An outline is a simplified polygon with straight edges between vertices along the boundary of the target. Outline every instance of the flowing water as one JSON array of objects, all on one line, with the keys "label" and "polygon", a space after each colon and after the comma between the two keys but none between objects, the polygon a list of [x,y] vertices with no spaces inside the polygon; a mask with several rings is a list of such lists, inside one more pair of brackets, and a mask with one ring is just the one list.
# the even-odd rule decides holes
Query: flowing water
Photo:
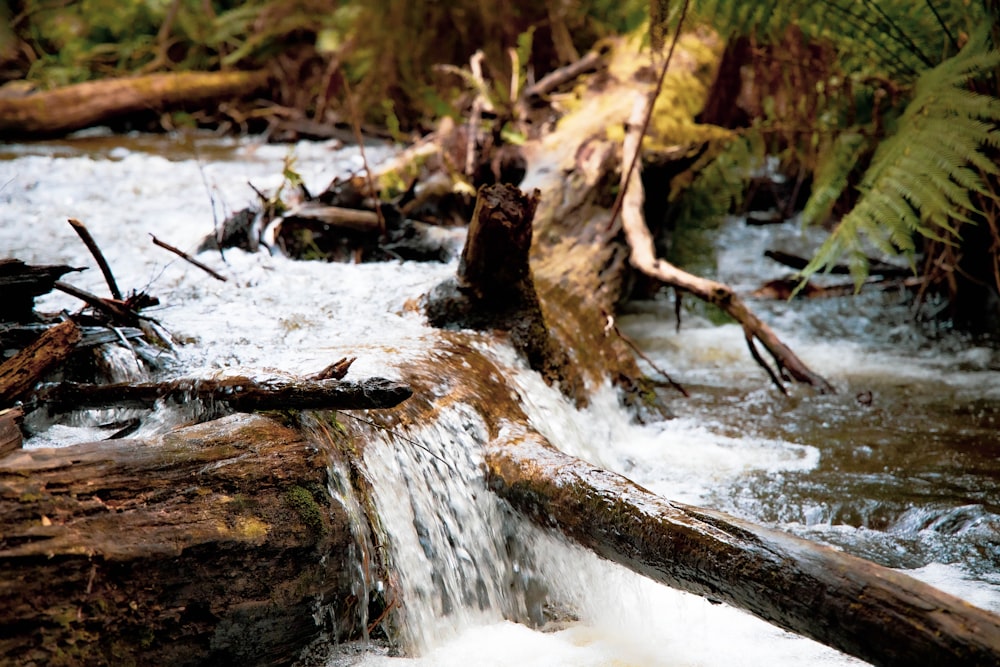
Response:
[{"label": "flowing water", "polygon": [[[640,426],[631,423],[609,388],[600,390],[589,408],[578,412],[502,346],[488,351],[511,377],[532,424],[564,451],[618,472],[670,499],[712,507],[805,536],[905,571],[988,609],[1000,610],[1000,349],[913,321],[908,295],[872,293],[853,298],[752,304],[802,359],[838,387],[830,397],[794,387],[787,399],[778,394],[747,353],[741,330],[688,303],[679,332],[667,300],[636,304],[618,321],[624,331],[693,395],[689,400],[667,394],[676,419]],[[407,361],[419,357],[439,339],[405,304],[454,272],[455,265],[399,263],[351,265],[294,262],[262,252],[203,253],[199,258],[230,278],[220,283],[150,244],[149,233],[190,252],[229,212],[255,202],[249,183],[266,192],[280,186],[282,164],[291,153],[310,190],[322,189],[338,174],[361,168],[358,152],[321,143],[282,147],[215,139],[115,137],[94,134],[66,142],[0,146],[0,254],[35,263],[94,265],[65,218],[84,220],[108,258],[122,287],[148,290],[164,304],[152,314],[182,342],[166,372],[187,375],[251,374],[261,376],[315,372],[342,356],[358,356],[351,375],[397,377]],[[359,567],[359,590],[401,590],[407,657],[391,657],[376,648],[342,647],[328,657],[328,665],[543,665],[606,666],[853,665],[859,661],[769,626],[744,613],[659,586],[544,533],[516,517],[485,489],[480,469],[485,428],[477,416],[459,404],[432,426],[378,439],[364,454],[398,581],[373,583]],[[760,259],[765,247],[806,254],[815,240],[792,227],[750,228],[733,219],[715,233],[716,248],[698,269],[729,282],[744,294],[783,272]],[[100,414],[53,426],[40,422],[29,446],[60,445],[108,436]],[[104,294],[102,276],[93,268],[65,279],[93,293]],[[141,426],[140,434],[169,428],[185,416],[160,412]],[[57,293],[41,299],[41,310],[76,309],[75,300]],[[349,494],[333,484],[330,490],[357,513]],[[369,159],[389,153],[370,148]]]}]

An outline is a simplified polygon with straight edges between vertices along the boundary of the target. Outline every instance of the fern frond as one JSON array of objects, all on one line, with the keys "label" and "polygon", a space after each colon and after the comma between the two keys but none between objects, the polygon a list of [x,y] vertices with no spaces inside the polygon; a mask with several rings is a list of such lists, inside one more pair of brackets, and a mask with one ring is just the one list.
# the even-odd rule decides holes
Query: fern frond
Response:
[{"label": "fern frond", "polygon": [[846,189],[850,175],[862,154],[869,150],[870,144],[865,136],[857,132],[845,132],[837,136],[831,149],[825,152],[815,171],[812,191],[802,213],[802,221],[804,225],[816,224],[825,220]]},{"label": "fern frond", "polygon": [[955,234],[955,221],[969,222],[976,211],[969,192],[989,195],[981,174],[1000,175],[1000,168],[982,152],[983,146],[995,146],[999,138],[994,128],[1000,121],[1000,100],[971,92],[967,86],[972,79],[987,74],[1000,65],[1000,52],[988,50],[988,31],[980,30],[959,54],[928,70],[917,81],[912,99],[901,116],[895,134],[882,142],[860,184],[861,197],[854,209],[845,216],[802,273],[806,277],[831,265],[844,255],[850,256],[853,276],[858,287],[866,276],[865,264],[856,260],[866,240],[883,252],[903,255],[912,263],[915,250],[914,234],[946,241]]}]

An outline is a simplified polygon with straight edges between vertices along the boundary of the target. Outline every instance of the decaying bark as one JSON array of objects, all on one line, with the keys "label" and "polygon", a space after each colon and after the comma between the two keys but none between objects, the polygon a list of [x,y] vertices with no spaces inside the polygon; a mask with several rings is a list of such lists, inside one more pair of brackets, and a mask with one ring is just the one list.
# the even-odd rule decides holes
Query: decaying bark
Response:
[{"label": "decaying bark", "polygon": [[496,439],[486,448],[490,487],[541,526],[555,528],[603,557],[666,585],[736,606],[782,628],[801,634],[877,665],[905,667],[959,665],[988,667],[1000,663],[1000,618],[898,572],[780,532],[769,530],[715,511],[670,502],[617,475],[561,453],[534,435]]},{"label": "decaying bark", "polygon": [[532,238],[532,225],[539,192],[527,195],[513,185],[499,184],[480,188],[456,277],[437,286],[426,299],[425,310],[429,321],[433,326],[505,331],[509,335],[511,342],[525,357],[532,368],[542,374],[548,383],[558,383],[567,395],[577,398],[584,393],[580,373],[570,364],[566,353],[556,345],[550,336],[535,288],[529,261]]},{"label": "decaying bark", "polygon": [[353,543],[345,513],[329,496],[327,475],[328,457],[298,433],[263,417],[236,415],[140,442],[123,440],[51,449],[23,450],[0,459],[0,628],[0,664],[54,665],[142,664],[151,665],[288,665],[304,646],[322,634],[352,631],[352,575],[346,563]]},{"label": "decaying bark", "polygon": [[8,138],[35,135],[59,135],[102,123],[125,114],[148,110],[164,110],[184,104],[203,104],[207,102],[248,95],[264,87],[269,79],[269,73],[262,71],[234,71],[230,72],[179,72],[112,79],[81,83],[17,98],[0,98],[0,137]]},{"label": "decaying bark", "polygon": [[47,330],[33,342],[11,358],[0,364],[0,407],[5,406],[23,397],[52,369],[68,358],[81,338],[81,331],[72,320],[67,320]]},{"label": "decaying bark", "polygon": [[224,404],[233,410],[248,411],[307,409],[375,409],[392,407],[412,396],[411,390],[401,383],[381,378],[371,378],[357,382],[334,379],[312,380],[256,380],[246,377],[234,376],[221,379],[184,379],[165,382],[98,384],[62,383],[41,389],[34,397],[56,412],[84,408],[131,407],[150,408],[159,400],[173,400],[179,402],[199,400],[208,404]]}]

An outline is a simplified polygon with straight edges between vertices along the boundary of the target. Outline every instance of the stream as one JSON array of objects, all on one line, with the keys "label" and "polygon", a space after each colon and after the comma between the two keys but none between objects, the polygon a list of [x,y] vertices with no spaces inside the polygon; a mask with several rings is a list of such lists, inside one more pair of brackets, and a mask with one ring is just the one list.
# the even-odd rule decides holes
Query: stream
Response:
[{"label": "stream", "polygon": [[[580,412],[526,368],[509,347],[497,346],[488,352],[511,377],[532,425],[563,451],[624,475],[668,499],[717,509],[830,545],[907,573],[991,611],[1000,612],[1000,348],[915,319],[909,294],[872,291],[853,297],[793,301],[750,301],[752,307],[807,364],[834,384],[838,393],[821,397],[796,386],[783,398],[749,356],[741,329],[688,300],[678,331],[671,298],[631,304],[617,321],[622,330],[692,395],[666,394],[676,418],[646,425],[632,424],[610,388],[599,389],[591,406]],[[399,369],[435,345],[439,335],[405,305],[454,272],[457,260],[444,264],[407,262],[356,265],[297,262],[266,252],[201,253],[198,258],[230,279],[221,283],[150,243],[151,234],[190,253],[229,213],[256,202],[252,186],[270,193],[282,183],[282,165],[288,157],[313,192],[362,164],[357,150],[328,143],[301,143],[291,147],[209,137],[111,136],[97,130],[64,141],[0,145],[0,254],[33,263],[91,267],[63,279],[94,294],[107,293],[102,276],[66,219],[77,218],[87,224],[124,290],[146,290],[163,304],[147,312],[180,341],[165,373],[189,376],[247,374],[262,377],[314,373],[343,356],[357,356],[349,377],[399,377]],[[480,471],[485,425],[459,404],[432,427],[374,442],[365,455],[404,600],[406,658],[362,643],[336,647],[322,661],[333,666],[727,666],[857,665],[865,663],[731,609],[650,582],[527,524],[486,490]],[[692,270],[729,283],[744,295],[786,271],[762,257],[769,247],[806,256],[819,239],[793,225],[752,227],[735,218],[702,235],[706,250]],[[103,415],[83,414],[59,424],[28,422],[36,433],[25,446],[58,446],[108,437]],[[193,416],[163,409],[142,422],[138,435],[162,432]],[[38,301],[41,311],[76,310],[78,301],[57,292]],[[124,354],[115,376],[135,379],[140,371]],[[367,149],[370,162],[390,156],[388,147]]]}]

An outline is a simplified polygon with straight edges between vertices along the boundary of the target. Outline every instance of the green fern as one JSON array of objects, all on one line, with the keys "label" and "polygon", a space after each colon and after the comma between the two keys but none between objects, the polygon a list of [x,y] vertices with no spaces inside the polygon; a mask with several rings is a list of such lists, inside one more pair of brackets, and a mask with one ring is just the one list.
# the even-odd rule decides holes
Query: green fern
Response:
[{"label": "green fern", "polygon": [[859,73],[891,74],[896,81],[905,82],[915,79],[925,70],[957,51],[957,33],[969,33],[989,20],[982,4],[960,1],[915,3],[911,0],[778,0],[751,2],[743,0],[696,0],[693,4],[695,17],[719,30],[724,36],[755,35],[762,41],[777,42],[791,27],[801,31],[807,39],[831,41],[837,47],[840,63],[844,70]]},{"label": "green fern", "polygon": [[[981,174],[998,175],[1000,168],[981,151],[984,146],[1000,147],[1000,135],[993,129],[1000,120],[1000,99],[970,91],[969,83],[1000,65],[1000,53],[988,50],[988,32],[981,29],[957,55],[924,72],[916,83],[911,100],[900,118],[895,133],[880,144],[859,186],[861,197],[856,205],[840,222],[803,272],[805,278],[846,256],[856,285],[860,285],[867,275],[864,245],[866,240],[886,254],[903,254],[913,264],[915,249],[915,234],[946,241],[953,239],[955,221],[969,221],[976,211],[969,192],[988,194]],[[816,195],[828,200],[832,193],[821,191]]]}]

